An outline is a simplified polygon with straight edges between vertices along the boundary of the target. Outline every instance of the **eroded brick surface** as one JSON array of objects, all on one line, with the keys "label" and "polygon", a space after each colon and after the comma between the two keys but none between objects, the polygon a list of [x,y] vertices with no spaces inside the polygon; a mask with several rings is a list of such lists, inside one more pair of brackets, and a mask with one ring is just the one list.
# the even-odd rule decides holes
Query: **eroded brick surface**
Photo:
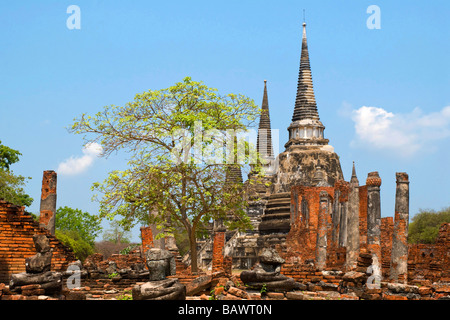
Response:
[{"label": "eroded brick surface", "polygon": [[0,282],[7,283],[9,282],[11,274],[25,272],[25,258],[35,255],[36,251],[32,238],[34,234],[43,234],[47,236],[53,251],[51,271],[65,271],[69,263],[75,261],[76,259],[72,251],[64,245],[54,236],[50,234],[48,230],[39,226],[39,223],[35,221],[31,215],[25,212],[23,207],[15,206],[0,200]]}]

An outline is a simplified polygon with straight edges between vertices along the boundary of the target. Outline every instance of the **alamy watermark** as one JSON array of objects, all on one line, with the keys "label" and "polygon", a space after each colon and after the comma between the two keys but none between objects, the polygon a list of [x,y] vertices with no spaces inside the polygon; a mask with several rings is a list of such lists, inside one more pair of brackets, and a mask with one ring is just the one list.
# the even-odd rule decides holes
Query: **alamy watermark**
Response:
[{"label": "alamy watermark", "polygon": [[79,266],[77,265],[69,265],[67,269],[67,273],[71,275],[66,279],[66,285],[68,289],[72,290],[73,289],[80,288],[81,286],[81,270]]},{"label": "alamy watermark", "polygon": [[66,27],[70,30],[72,30],[77,29],[77,30],[81,29],[81,10],[79,6],[75,5],[71,5],[67,7],[66,13],[71,15],[67,18],[66,23]]},{"label": "alamy watermark", "polygon": [[[193,135],[188,129],[179,129],[174,131],[172,135],[172,140],[174,147],[171,153],[172,161],[178,164],[192,162],[196,164],[247,164],[254,165],[258,163],[265,165],[274,164],[273,156],[279,153],[279,129],[263,130],[257,130],[253,129],[245,130],[233,130],[235,129],[221,130],[214,129],[204,130],[201,120],[194,122]],[[273,146],[270,142],[274,142]]]},{"label": "alamy watermark", "polygon": [[381,29],[381,11],[379,6],[375,5],[371,5],[367,8],[366,13],[371,14],[367,19],[366,21],[366,25],[368,29]]}]

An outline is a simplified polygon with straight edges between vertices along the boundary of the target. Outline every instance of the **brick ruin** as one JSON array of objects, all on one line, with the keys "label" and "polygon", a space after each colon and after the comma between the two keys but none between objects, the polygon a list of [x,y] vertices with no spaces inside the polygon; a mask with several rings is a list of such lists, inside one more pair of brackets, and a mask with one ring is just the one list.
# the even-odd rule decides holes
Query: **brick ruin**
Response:
[{"label": "brick ruin", "polygon": [[[382,182],[377,171],[368,173],[364,186],[359,184],[354,163],[350,181],[345,182],[338,156],[324,135],[325,126],[320,122],[314,95],[304,23],[297,95],[286,150],[275,158],[273,152],[266,80],[265,82],[257,145],[262,156],[267,162],[263,164],[264,172],[261,183],[248,183],[258,175],[252,170],[244,185],[249,191],[249,205],[247,211],[253,226],[252,230],[237,232],[225,229],[219,220],[211,225],[211,236],[199,243],[199,260],[200,272],[193,274],[189,267],[189,256],[181,258],[173,238],[155,240],[155,226],[141,227],[142,244],[126,255],[116,254],[106,259],[98,253],[87,258],[82,265],[76,261],[74,253],[54,237],[54,224],[56,209],[56,172],[44,171],[41,199],[41,215],[38,223],[23,209],[0,200],[0,299],[5,300],[35,300],[41,298],[33,294],[33,288],[27,288],[20,294],[11,291],[7,285],[12,274],[25,271],[25,259],[36,253],[33,243],[33,234],[43,234],[47,236],[53,249],[51,270],[63,273],[64,280],[63,299],[110,299],[131,298],[132,287],[148,282],[149,272],[146,266],[145,251],[156,247],[169,250],[176,259],[176,274],[167,277],[176,279],[186,287],[187,300],[209,299],[232,300],[360,300],[423,300],[450,299],[450,223],[442,224],[435,244],[408,244],[409,198],[409,175],[402,172],[396,174],[395,208],[393,217],[381,217],[380,191]],[[276,277],[295,281],[295,289],[284,290],[280,289],[266,292],[248,289],[236,269],[252,270],[259,265],[261,252],[268,248],[275,249],[279,256],[279,273]],[[81,284],[75,288],[69,288],[70,280],[74,273],[68,269],[74,265],[80,270]],[[239,166],[234,168],[231,178],[243,182]],[[271,276],[269,272],[260,277]]]},{"label": "brick ruin", "polygon": [[0,283],[8,283],[11,275],[15,273],[25,272],[25,259],[35,254],[36,250],[34,246],[32,237],[36,234],[42,234],[47,236],[53,249],[52,270],[57,271],[65,271],[70,263],[75,261],[76,259],[72,251],[66,246],[61,243],[54,235],[54,221],[56,209],[56,173],[53,171],[44,171],[41,200],[41,213],[39,222],[36,222],[31,215],[25,211],[24,207],[16,206],[1,200],[0,201]]},{"label": "brick ruin", "polygon": [[[426,297],[430,297],[432,283],[443,283],[436,295],[444,294],[448,288],[450,266],[449,260],[448,224],[442,225],[435,245],[408,245],[409,201],[409,175],[402,172],[396,173],[396,187],[394,217],[381,217],[381,207],[380,190],[382,181],[377,171],[368,173],[365,185],[359,185],[354,163],[350,181],[345,181],[337,155],[324,137],[325,126],[320,122],[314,95],[306,36],[306,24],[303,24],[303,34],[297,94],[292,122],[288,128],[289,140],[285,146],[286,150],[275,158],[272,146],[266,146],[271,141],[267,86],[265,82],[257,146],[263,141],[265,147],[257,149],[268,164],[264,165],[265,173],[263,183],[249,183],[257,174],[250,172],[246,185],[250,191],[248,213],[255,229],[235,234],[222,245],[215,245],[217,234],[212,232],[209,247],[203,243],[203,248],[210,248],[199,256],[203,267],[216,269],[221,260],[216,257],[221,254],[232,260],[233,267],[239,269],[249,269],[257,262],[259,253],[265,248],[275,248],[286,261],[281,272],[304,284],[313,291],[329,290],[342,293],[347,290],[341,288],[360,286],[375,279],[382,288],[360,292],[357,298],[374,299],[403,299],[409,293],[419,294],[418,289],[407,287],[414,284],[426,286],[430,291],[420,290]],[[387,283],[394,283],[405,287],[394,287]],[[419,297],[410,295],[411,300]]]}]

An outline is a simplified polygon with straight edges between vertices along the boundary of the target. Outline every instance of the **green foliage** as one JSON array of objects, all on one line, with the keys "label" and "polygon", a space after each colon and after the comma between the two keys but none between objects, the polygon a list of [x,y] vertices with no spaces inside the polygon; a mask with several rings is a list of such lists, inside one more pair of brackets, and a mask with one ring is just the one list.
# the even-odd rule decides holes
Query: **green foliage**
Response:
[{"label": "green foliage", "polygon": [[0,169],[9,170],[11,165],[19,161],[19,156],[23,155],[18,151],[10,148],[1,144],[1,140],[0,142]]},{"label": "green foliage", "polygon": [[106,230],[103,234],[103,241],[106,241],[118,244],[123,243],[130,243],[131,232],[127,229],[125,225],[125,228],[121,222],[122,221],[113,221],[110,223],[111,229]]},{"label": "green foliage", "polygon": [[93,247],[95,243],[95,239],[99,233],[102,229],[100,219],[94,215],[89,214],[88,212],[84,212],[78,209],[74,209],[66,206],[57,209],[56,213],[55,226],[57,230],[66,231],[73,231],[77,232],[80,236],[82,238]]},{"label": "green foliage", "polygon": [[117,298],[117,300],[133,300],[132,295],[132,291],[130,290],[124,290],[123,294],[119,295]]},{"label": "green foliage", "polygon": [[126,255],[130,253],[134,248],[135,250],[135,248],[140,246],[140,244],[132,244],[130,245],[124,249],[119,252],[119,254]]},{"label": "green foliage", "polygon": [[22,176],[14,174],[10,169],[11,165],[18,162],[21,154],[19,151],[15,150],[1,144],[0,140],[0,198],[13,204],[21,206],[30,206],[34,200],[30,196],[25,193],[23,188],[26,184],[26,180],[31,178],[26,178]]},{"label": "green foliage", "polygon": [[433,210],[426,211],[422,210],[413,217],[412,221],[409,225],[408,236],[408,241],[411,243],[422,243],[427,244],[434,243],[438,235],[439,229],[442,223],[450,223],[450,207],[449,207],[437,212]]},{"label": "green foliage", "polygon": [[260,291],[261,294],[266,294],[267,292],[267,287],[266,283],[263,283],[263,285]]},{"label": "green foliage", "polygon": [[76,231],[72,230],[56,230],[55,235],[63,244],[71,248],[75,254],[76,258],[83,262],[88,256],[94,253],[94,250],[91,244],[84,240],[80,234]]},{"label": "green foliage", "polygon": [[[71,132],[78,134],[83,134],[87,142],[100,142],[103,148],[103,157],[124,149],[130,156],[127,170],[111,172],[106,180],[101,183],[94,183],[92,189],[101,195],[95,195],[94,199],[100,202],[100,216],[109,218],[122,217],[121,224],[128,228],[139,222],[146,225],[150,223],[158,225],[161,231],[159,237],[173,235],[176,229],[182,227],[187,231],[192,255],[196,250],[195,239],[203,233],[211,220],[222,219],[229,229],[249,229],[251,225],[245,210],[245,191],[241,183],[224,186],[227,168],[224,157],[216,161],[218,154],[229,137],[225,133],[229,130],[242,131],[254,124],[261,111],[251,99],[242,95],[230,94],[223,96],[218,94],[217,89],[207,87],[201,82],[195,82],[188,77],[168,89],[152,90],[136,95],[134,100],[121,107],[112,105],[92,116],[83,115],[72,124]],[[255,159],[238,158],[238,167]],[[249,144],[243,140],[238,142],[248,150]],[[95,135],[93,139],[86,139],[88,134]],[[235,156],[237,145],[231,150]],[[196,271],[196,260],[191,267]]]}]

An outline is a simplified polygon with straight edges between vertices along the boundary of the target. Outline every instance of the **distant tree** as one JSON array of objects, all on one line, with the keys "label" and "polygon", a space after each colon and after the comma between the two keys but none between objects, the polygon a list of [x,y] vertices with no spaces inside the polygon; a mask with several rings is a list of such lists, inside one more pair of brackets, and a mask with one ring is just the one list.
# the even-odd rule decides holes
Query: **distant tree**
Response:
[{"label": "distant tree", "polygon": [[450,207],[441,210],[437,212],[433,210],[421,210],[412,218],[412,222],[409,224],[408,239],[409,243],[420,243],[427,244],[434,243],[438,235],[439,230],[440,226],[444,223],[450,223]]},{"label": "distant tree", "polygon": [[117,244],[130,243],[131,232],[128,230],[126,228],[120,221],[113,221],[109,224],[111,225],[111,229],[106,230],[103,234],[103,241],[106,241],[111,242]]},{"label": "distant tree", "polygon": [[96,216],[83,211],[78,209],[74,209],[66,206],[57,209],[56,213],[55,226],[57,230],[64,231],[76,231],[82,239],[88,243],[93,247],[95,243],[95,239],[99,234],[102,229],[101,220]]},{"label": "distant tree", "polygon": [[109,241],[101,241],[95,243],[95,251],[96,253],[100,253],[104,258],[104,259],[108,259],[112,254],[120,254],[120,252],[130,246],[130,244],[128,243],[121,243],[117,244]]},{"label": "distant tree", "polygon": [[20,175],[16,175],[10,170],[10,166],[15,163],[19,162],[19,156],[22,155],[20,152],[4,145],[2,145],[0,140],[0,198],[13,204],[21,206],[30,206],[34,200],[30,196],[25,193],[23,188],[26,184],[26,180],[31,178],[26,178]]}]

